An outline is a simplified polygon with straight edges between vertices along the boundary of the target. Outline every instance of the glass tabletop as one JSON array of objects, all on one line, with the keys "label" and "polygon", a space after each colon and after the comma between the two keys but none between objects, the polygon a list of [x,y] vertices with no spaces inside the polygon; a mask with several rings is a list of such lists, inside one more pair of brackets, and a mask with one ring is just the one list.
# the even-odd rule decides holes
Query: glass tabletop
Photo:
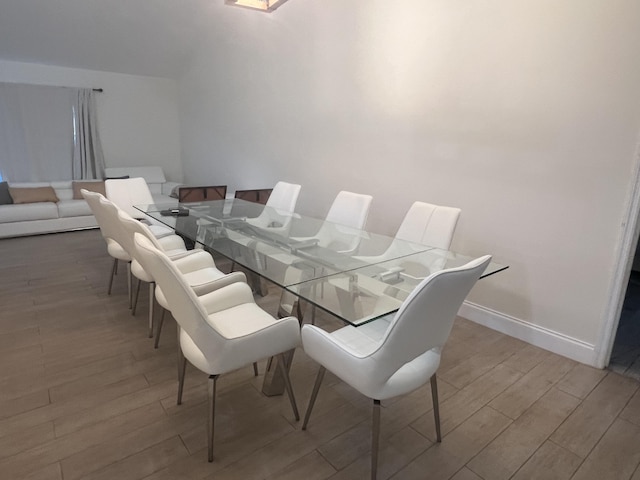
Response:
[{"label": "glass tabletop", "polygon": [[[172,228],[178,233],[208,248],[276,284],[283,287],[310,280],[321,278],[399,257],[425,251],[432,247],[399,240],[386,236],[364,231],[238,199],[228,199],[198,203],[182,203],[179,207],[167,205],[145,205],[136,207],[155,220]],[[367,256],[356,256],[356,252],[372,253]]]},{"label": "glass tabletop", "polygon": [[[439,270],[464,265],[471,257],[348,227],[238,199],[228,199],[207,202],[183,203],[178,206],[158,204],[135,206],[153,219],[172,228],[178,233],[204,246],[350,324],[358,326],[396,311],[410,292],[426,277]],[[508,268],[492,262],[482,276],[485,277]]]},{"label": "glass tabletop", "polygon": [[[350,271],[336,273],[327,277],[308,280],[286,287],[289,291],[327,312],[352,325],[358,326],[396,312],[408,296],[424,279],[435,272],[464,265],[475,258],[449,251],[433,248],[427,251],[420,252],[361,267]],[[480,278],[484,278],[509,268],[492,261]]]}]

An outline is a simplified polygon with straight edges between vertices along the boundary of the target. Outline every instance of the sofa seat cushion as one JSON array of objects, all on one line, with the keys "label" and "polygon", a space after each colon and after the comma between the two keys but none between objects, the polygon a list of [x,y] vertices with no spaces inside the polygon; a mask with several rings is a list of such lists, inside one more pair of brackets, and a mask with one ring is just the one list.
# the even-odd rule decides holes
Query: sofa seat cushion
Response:
[{"label": "sofa seat cushion", "polygon": [[92,215],[91,209],[88,204],[85,200],[75,200],[60,200],[57,205],[58,205],[59,217],[61,218],[70,217],[74,217]]},{"label": "sofa seat cushion", "polygon": [[0,223],[19,222],[38,220],[54,219],[59,218],[57,204],[52,202],[40,202],[38,203],[15,204],[7,205],[0,205]]}]

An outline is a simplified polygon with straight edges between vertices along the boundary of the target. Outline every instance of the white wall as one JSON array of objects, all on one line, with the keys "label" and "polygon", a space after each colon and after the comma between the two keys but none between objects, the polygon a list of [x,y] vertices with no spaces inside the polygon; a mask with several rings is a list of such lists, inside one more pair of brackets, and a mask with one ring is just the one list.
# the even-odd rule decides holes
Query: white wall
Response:
[{"label": "white wall", "polygon": [[227,28],[202,39],[202,48],[180,82],[182,153],[187,181],[228,184],[230,189],[270,186],[280,179],[301,183],[300,211],[323,216],[337,191],[344,189],[375,195],[368,228],[393,234],[409,204],[418,199],[463,208],[453,248],[472,255],[492,253],[496,261],[511,265],[508,271],[478,283],[464,312],[475,319],[587,363],[594,363],[609,293],[640,125],[640,2],[632,0],[488,0],[472,2],[441,0],[372,1],[358,0],[290,0],[272,15],[222,6],[214,13]]},{"label": "white wall", "polygon": [[177,83],[173,80],[53,66],[0,60],[0,82],[51,85],[73,87],[86,87],[103,88],[104,92],[97,95],[98,124],[107,167],[126,166],[159,165],[163,167],[166,175],[169,179],[178,181],[182,179],[182,168],[180,156],[178,97]]}]

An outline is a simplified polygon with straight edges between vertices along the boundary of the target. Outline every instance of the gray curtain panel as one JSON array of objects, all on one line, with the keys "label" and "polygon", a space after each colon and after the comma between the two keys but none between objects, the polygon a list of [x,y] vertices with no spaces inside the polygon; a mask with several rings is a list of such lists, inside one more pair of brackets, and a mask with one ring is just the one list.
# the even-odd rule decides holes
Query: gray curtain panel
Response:
[{"label": "gray curtain panel", "polygon": [[72,168],[72,179],[90,179],[103,178],[105,165],[103,154],[97,128],[95,97],[92,89],[76,89],[73,109],[74,113],[74,142]]},{"label": "gray curtain panel", "polygon": [[47,86],[0,83],[0,174],[5,181],[13,182],[50,181],[71,179],[71,163],[73,143],[72,101],[73,97],[71,89]]}]

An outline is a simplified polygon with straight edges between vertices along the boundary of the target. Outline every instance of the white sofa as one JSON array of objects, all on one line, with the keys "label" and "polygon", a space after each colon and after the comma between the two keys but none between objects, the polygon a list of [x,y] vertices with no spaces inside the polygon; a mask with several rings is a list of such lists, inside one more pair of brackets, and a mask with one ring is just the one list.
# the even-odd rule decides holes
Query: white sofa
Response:
[{"label": "white sofa", "polygon": [[[9,183],[10,187],[18,188],[53,187],[60,202],[46,202],[0,205],[0,238],[4,238],[91,228],[97,228],[97,223],[88,205],[84,199],[73,199],[73,181],[55,181],[52,182]],[[120,167],[106,169],[106,178],[126,176],[146,178],[154,199],[158,203],[177,203],[177,199],[169,198],[170,191],[179,184],[172,182],[167,182],[161,167]]]},{"label": "white sofa", "polygon": [[10,187],[18,188],[53,187],[60,201],[56,203],[52,202],[43,202],[19,204],[0,205],[0,238],[12,237],[98,227],[97,223],[86,201],[73,199],[72,181],[56,181],[58,182],[9,183]]}]

